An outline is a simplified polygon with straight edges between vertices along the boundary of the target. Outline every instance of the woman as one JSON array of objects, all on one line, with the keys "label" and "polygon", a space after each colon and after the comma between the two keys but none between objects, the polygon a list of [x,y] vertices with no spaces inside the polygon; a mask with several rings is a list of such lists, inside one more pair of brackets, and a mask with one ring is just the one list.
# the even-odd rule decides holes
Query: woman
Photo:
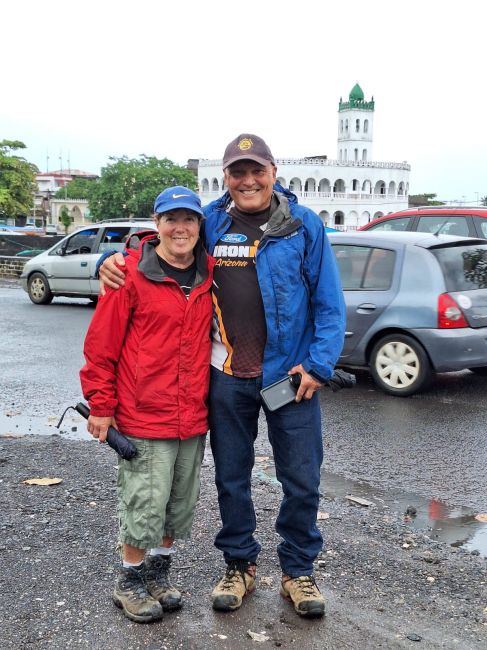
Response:
[{"label": "woman", "polygon": [[101,441],[105,441],[108,428],[112,423],[134,443],[138,455],[130,461],[119,460],[118,487],[122,564],[113,595],[114,602],[131,619],[138,622],[149,622],[161,618],[164,611],[181,607],[181,593],[169,583],[170,554],[174,539],[189,537],[199,489],[199,474],[207,429],[207,401],[211,344],[210,335],[212,304],[210,293],[214,261],[205,252],[199,240],[199,226],[203,214],[198,196],[186,187],[176,186],[164,190],[156,199],[154,209],[158,234],[145,237],[136,251],[127,246],[125,286],[119,291],[108,290],[100,299],[85,340],[84,352],[86,363],[80,374],[83,392],[90,405],[88,431]]}]

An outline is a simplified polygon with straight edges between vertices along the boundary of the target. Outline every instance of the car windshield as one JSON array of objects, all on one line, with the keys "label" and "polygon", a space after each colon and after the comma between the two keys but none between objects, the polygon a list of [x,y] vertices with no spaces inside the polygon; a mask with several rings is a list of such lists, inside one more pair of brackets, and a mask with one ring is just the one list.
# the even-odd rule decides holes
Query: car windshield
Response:
[{"label": "car windshield", "polygon": [[447,291],[451,292],[471,290],[487,288],[487,245],[477,245],[471,246],[454,246],[430,249],[438,261],[444,274]]}]

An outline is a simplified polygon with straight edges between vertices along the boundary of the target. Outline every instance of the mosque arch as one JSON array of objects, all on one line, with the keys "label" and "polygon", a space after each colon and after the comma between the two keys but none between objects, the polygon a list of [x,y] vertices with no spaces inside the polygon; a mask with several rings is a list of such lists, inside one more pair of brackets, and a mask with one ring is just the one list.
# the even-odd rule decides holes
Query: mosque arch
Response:
[{"label": "mosque arch", "polygon": [[213,178],[212,181],[212,192],[218,192],[220,188],[219,185],[218,179],[217,178]]},{"label": "mosque arch", "polygon": [[381,211],[377,211],[377,213],[376,211],[373,218],[375,219],[383,216],[384,216],[384,213]]},{"label": "mosque arch", "polygon": [[325,178],[319,181],[318,190],[318,192],[326,193],[330,193],[331,192],[331,188],[329,179]]},{"label": "mosque arch", "polygon": [[321,210],[319,214],[320,219],[321,219],[325,226],[329,225],[329,221],[330,217],[329,212],[325,210]]},{"label": "mosque arch", "polygon": [[333,224],[336,226],[344,225],[344,213],[341,211],[336,211],[333,216]]},{"label": "mosque arch", "polygon": [[391,196],[395,196],[396,192],[396,183],[393,181],[392,180],[389,184],[388,189],[388,195]]},{"label": "mosque arch", "polygon": [[346,189],[345,188],[345,182],[343,179],[339,178],[340,179],[336,179],[333,188],[333,192],[336,193],[345,193]]},{"label": "mosque arch", "polygon": [[314,178],[309,178],[305,180],[304,191],[307,192],[315,192],[316,190],[316,182]]},{"label": "mosque arch", "polygon": [[372,186],[371,181],[367,179],[367,180],[364,181],[362,185],[362,193],[369,194],[373,193],[372,192]]},{"label": "mosque arch", "polygon": [[374,194],[379,195],[385,195],[386,193],[386,185],[384,181],[380,180],[376,182],[374,189]]},{"label": "mosque arch", "polygon": [[302,191],[302,187],[301,180],[297,177],[293,177],[289,183],[289,187],[290,191],[295,192],[300,192]]},{"label": "mosque arch", "polygon": [[203,178],[201,181],[201,191],[204,192],[209,192],[209,182],[207,178]]}]

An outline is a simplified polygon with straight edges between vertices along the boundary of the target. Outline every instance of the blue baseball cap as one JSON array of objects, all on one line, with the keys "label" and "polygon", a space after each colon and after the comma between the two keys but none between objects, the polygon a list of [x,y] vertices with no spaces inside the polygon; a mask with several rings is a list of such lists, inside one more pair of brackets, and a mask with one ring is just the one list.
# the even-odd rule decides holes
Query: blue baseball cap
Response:
[{"label": "blue baseball cap", "polygon": [[182,208],[191,210],[203,216],[203,213],[200,200],[197,194],[188,188],[183,186],[175,186],[166,189],[157,196],[154,205],[154,212],[159,214],[173,210]]}]

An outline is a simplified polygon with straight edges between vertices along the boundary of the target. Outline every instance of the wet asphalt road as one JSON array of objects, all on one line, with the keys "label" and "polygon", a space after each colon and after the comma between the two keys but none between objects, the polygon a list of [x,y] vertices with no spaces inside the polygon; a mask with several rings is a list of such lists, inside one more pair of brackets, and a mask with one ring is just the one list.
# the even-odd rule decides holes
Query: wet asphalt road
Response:
[{"label": "wet asphalt road", "polygon": [[[334,394],[327,388],[321,396],[325,446],[324,491],[338,489],[340,481],[348,480],[347,490],[368,497],[378,490],[382,500],[404,498],[439,502],[460,513],[466,508],[478,513],[487,512],[487,455],[486,430],[487,380],[467,371],[439,375],[427,392],[408,398],[392,398],[377,390],[368,374],[360,370],[357,374],[357,387]],[[16,281],[2,280],[0,284],[0,317],[1,321],[0,356],[2,360],[2,390],[0,396],[0,424],[5,426],[5,412],[29,419],[31,433],[46,432],[46,421],[52,424],[64,409],[80,400],[78,373],[83,363],[82,348],[84,334],[94,312],[94,306],[86,300],[56,298],[50,306],[33,305]],[[85,428],[81,421],[79,430]]]}]

